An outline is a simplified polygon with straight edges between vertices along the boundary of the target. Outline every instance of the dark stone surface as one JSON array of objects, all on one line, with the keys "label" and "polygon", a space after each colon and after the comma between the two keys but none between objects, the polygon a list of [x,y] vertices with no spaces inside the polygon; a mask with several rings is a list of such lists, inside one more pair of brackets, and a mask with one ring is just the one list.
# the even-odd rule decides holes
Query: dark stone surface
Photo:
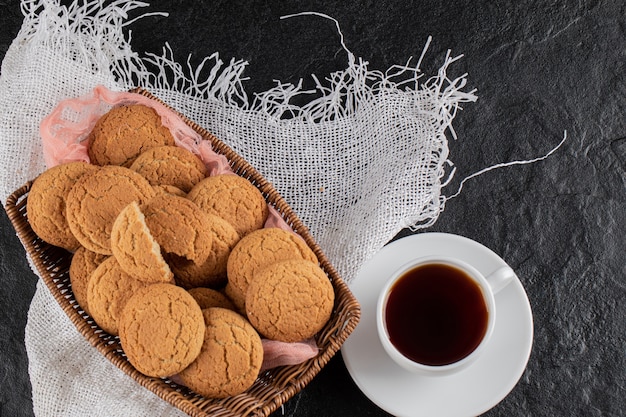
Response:
[{"label": "dark stone surface", "polygon": [[[466,105],[453,124],[460,139],[450,142],[450,158],[458,168],[457,175],[445,191],[449,196],[457,190],[461,178],[495,163],[541,156],[558,143],[567,129],[569,139],[557,153],[543,162],[493,171],[467,182],[461,194],[448,202],[437,223],[428,231],[444,231],[469,237],[492,249],[515,269],[527,291],[534,312],[535,340],[527,370],[511,393],[485,416],[620,416],[626,414],[626,213],[626,10],[622,2],[603,1],[551,2],[524,0],[519,2],[461,1],[392,2],[388,1],[312,2],[217,1],[201,3],[167,0],[153,2],[152,10],[171,12],[169,18],[151,17],[132,25],[134,50],[159,53],[167,40],[181,62],[192,52],[192,63],[217,50],[226,62],[232,57],[249,60],[247,92],[261,92],[274,85],[273,79],[294,82],[313,73],[321,77],[346,65],[333,22],[310,17],[279,20],[280,15],[309,10],[326,13],[339,20],[348,48],[380,71],[419,56],[429,34],[434,37],[422,69],[431,74],[439,68],[447,49],[466,56],[451,67],[452,76],[469,73],[469,87],[478,89],[479,102]],[[36,282],[6,216],[2,213],[0,261],[0,416],[32,416],[26,356],[23,343],[26,315]],[[275,414],[293,416],[386,416],[368,400],[353,383],[339,355],[304,390]],[[0,49],[3,55],[21,24],[17,2],[0,0]]]}]

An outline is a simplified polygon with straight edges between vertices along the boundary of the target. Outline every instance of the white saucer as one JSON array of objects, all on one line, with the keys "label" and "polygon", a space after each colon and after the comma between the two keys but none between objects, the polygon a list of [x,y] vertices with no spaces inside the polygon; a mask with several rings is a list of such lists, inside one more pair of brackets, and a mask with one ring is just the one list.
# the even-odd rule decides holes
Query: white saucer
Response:
[{"label": "white saucer", "polygon": [[363,393],[382,409],[396,416],[455,416],[475,416],[485,412],[500,402],[514,387],[524,372],[531,351],[533,336],[533,324],[531,308],[522,284],[517,277],[496,295],[496,326],[491,340],[482,356],[468,368],[450,376],[419,376],[401,368],[386,355],[378,338],[375,319],[375,311],[378,295],[390,273],[406,262],[419,257],[433,254],[454,256],[466,261],[486,275],[506,264],[499,256],[481,244],[460,236],[441,233],[423,233],[406,237],[388,244],[368,262],[364,265],[350,287],[361,306],[361,321],[342,347],[342,356],[350,375]]}]

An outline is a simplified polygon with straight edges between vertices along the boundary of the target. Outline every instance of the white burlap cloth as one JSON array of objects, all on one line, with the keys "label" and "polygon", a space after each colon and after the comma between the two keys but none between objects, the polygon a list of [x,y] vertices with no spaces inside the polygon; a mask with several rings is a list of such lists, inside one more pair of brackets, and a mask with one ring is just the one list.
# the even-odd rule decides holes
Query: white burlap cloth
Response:
[{"label": "white burlap cloth", "polygon": [[[463,92],[465,77],[449,80],[445,68],[457,58],[447,57],[437,76],[422,79],[419,67],[423,55],[415,65],[394,66],[385,72],[369,70],[367,63],[353,56],[342,41],[347,57],[347,69],[318,82],[318,98],[301,107],[290,104],[291,97],[304,93],[298,86],[278,83],[275,88],[249,100],[241,81],[246,62],[234,61],[225,66],[214,53],[200,68],[188,69],[171,60],[171,51],[165,46],[163,56],[140,57],[132,50],[122,31],[128,11],[146,5],[135,1],[83,2],[66,7],[53,0],[26,0],[21,3],[25,16],[23,27],[4,58],[0,76],[0,166],[2,201],[13,191],[45,169],[38,131],[40,122],[60,100],[84,95],[99,83],[118,92],[140,84],[232,146],[238,152],[270,180],[308,226],[314,237],[349,284],[361,265],[404,227],[426,227],[435,221],[446,201],[440,190],[450,171],[446,133],[455,134],[450,125],[460,103],[477,99],[472,92]],[[29,312],[25,338],[35,413],[39,416],[173,416],[182,414],[127,377],[84,341],[40,281]]]}]

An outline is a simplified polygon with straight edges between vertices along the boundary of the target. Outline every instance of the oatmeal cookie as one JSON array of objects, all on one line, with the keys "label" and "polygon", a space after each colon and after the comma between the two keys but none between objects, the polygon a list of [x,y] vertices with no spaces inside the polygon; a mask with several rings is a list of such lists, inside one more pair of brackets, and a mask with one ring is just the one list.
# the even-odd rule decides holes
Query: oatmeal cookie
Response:
[{"label": "oatmeal cookie", "polygon": [[186,197],[187,193],[176,187],[171,185],[155,185],[153,187],[155,191],[156,195],[162,194],[175,195],[173,196]]},{"label": "oatmeal cookie", "polygon": [[160,116],[150,107],[138,104],[117,106],[101,116],[88,136],[88,154],[91,163],[102,166],[109,165],[119,165],[128,167],[143,152],[153,147],[162,146],[173,146],[175,142],[170,130],[163,126]]},{"label": "oatmeal cookie", "polygon": [[266,201],[258,189],[247,180],[237,175],[225,174],[205,178],[192,188],[187,197],[207,212],[218,216],[226,220],[233,225],[242,238],[251,232],[263,227],[269,212]]},{"label": "oatmeal cookie", "polygon": [[203,264],[211,254],[212,245],[211,220],[197,205],[185,198],[166,194],[162,194],[155,197],[140,207],[144,215],[146,223],[150,232],[163,251],[182,257],[197,264]]},{"label": "oatmeal cookie", "polygon": [[88,286],[91,275],[96,269],[108,256],[93,252],[81,246],[73,255],[71,261],[69,271],[70,282],[75,299],[84,311],[90,315],[88,304]]},{"label": "oatmeal cookie", "polygon": [[246,319],[233,311],[221,308],[211,308],[203,310],[206,327],[204,339],[201,351],[196,360],[178,375],[184,384],[196,392],[208,398],[223,398],[236,395],[243,392],[252,386],[258,375],[263,361],[263,347],[259,335]]},{"label": "oatmeal cookie", "polygon": [[171,284],[157,283],[149,286],[135,293],[126,304],[119,321],[119,331],[120,341],[130,363],[139,371],[148,376],[157,377],[166,377],[174,375],[186,368],[198,357],[203,344],[206,328],[202,311],[192,296],[182,288]]},{"label": "oatmeal cookie", "polygon": [[188,290],[189,294],[194,298],[201,308],[201,309],[205,309],[213,307],[220,307],[235,311],[235,307],[228,297],[227,297],[222,293],[214,289],[203,287],[196,287]]},{"label": "oatmeal cookie", "polygon": [[234,286],[228,281],[223,290],[224,293],[233,304],[235,306],[235,310],[242,315],[246,316],[245,303],[245,294],[238,290],[234,288]]},{"label": "oatmeal cookie", "polygon": [[238,244],[234,247],[228,260],[227,269],[228,281],[231,293],[237,299],[245,298],[248,287],[256,272],[268,265],[279,261],[291,259],[303,259],[318,263],[317,257],[301,238],[292,232],[276,228],[264,228],[253,232],[241,239]]},{"label": "oatmeal cookie", "polygon": [[151,284],[134,278],[125,272],[114,257],[109,257],[98,266],[89,279],[88,291],[87,295],[90,314],[96,322],[103,330],[112,335],[118,335],[118,321],[125,304],[136,291]]},{"label": "oatmeal cookie", "polygon": [[113,224],[111,234],[111,242],[113,254],[125,272],[140,280],[153,283],[160,282],[173,282],[173,273],[161,254],[161,248],[152,235],[146,224],[144,215],[140,210],[138,203],[134,201],[120,212]]},{"label": "oatmeal cookie", "polygon": [[153,185],[168,185],[173,186],[187,193],[191,190],[193,186],[206,177],[207,173],[206,167],[199,157],[186,149],[176,146],[162,146],[149,149],[138,156],[129,168],[141,174]]},{"label": "oatmeal cookie", "polygon": [[304,340],[313,336],[323,328],[330,318],[334,303],[334,290],[330,281],[322,269],[315,263],[305,260],[289,260],[275,263],[258,272],[247,291],[245,304],[248,318],[254,327],[263,335],[269,339],[287,342],[296,342]]},{"label": "oatmeal cookie", "polygon": [[106,255],[112,255],[111,240],[111,232],[114,221],[122,210],[129,204],[134,201],[141,203],[151,199],[155,194],[154,188],[141,175],[127,168],[116,166],[105,166],[92,173],[83,176],[77,181],[68,194],[67,199],[67,220],[71,231],[81,244],[89,250]]},{"label": "oatmeal cookie", "polygon": [[27,203],[27,210],[29,222],[34,232],[43,240],[52,245],[64,248],[70,251],[78,249],[81,245],[69,228],[66,216],[66,202],[68,194],[74,185],[83,175],[97,171],[98,167],[82,162],[72,162],[53,167],[45,171],[35,179],[29,192]]},{"label": "oatmeal cookie", "polygon": [[239,240],[239,236],[235,229],[226,221],[214,215],[207,214],[209,221],[209,228],[205,231],[211,235],[212,244],[209,256],[205,262],[199,264],[178,256],[169,256],[168,261],[174,273],[177,284],[185,288],[204,287],[218,288],[224,285],[227,279],[227,264],[230,253]]}]

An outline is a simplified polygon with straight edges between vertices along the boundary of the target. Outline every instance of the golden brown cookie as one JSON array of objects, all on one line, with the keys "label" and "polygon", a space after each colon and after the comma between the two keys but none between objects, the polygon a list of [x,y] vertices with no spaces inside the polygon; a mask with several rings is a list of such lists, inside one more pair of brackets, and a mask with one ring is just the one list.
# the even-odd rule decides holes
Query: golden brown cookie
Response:
[{"label": "golden brown cookie", "polygon": [[256,331],[244,317],[230,310],[219,308],[211,308],[203,310],[206,327],[202,349],[196,360],[178,375],[185,385],[197,393],[209,398],[223,398],[236,395],[243,392],[253,385],[259,373],[263,359],[263,348],[261,340]]},{"label": "golden brown cookie", "polygon": [[141,211],[137,202],[133,201],[120,212],[112,226],[111,237],[112,252],[124,271],[137,279],[151,283],[162,282],[171,282],[173,278],[173,273],[161,254],[161,248],[152,235],[146,224],[144,215]]},{"label": "golden brown cookie", "polygon": [[114,222],[120,212],[130,203],[134,201],[141,203],[148,200],[154,196],[155,192],[146,179],[139,174],[127,168],[116,166],[105,166],[92,173],[82,176],[71,189],[67,197],[67,210],[66,214],[69,228],[81,244],[88,249],[95,252],[108,255],[112,254],[111,243],[111,230]]},{"label": "golden brown cookie", "polygon": [[216,290],[210,288],[200,287],[192,288],[188,290],[189,294],[194,298],[199,305],[201,309],[205,309],[213,307],[217,307],[229,309],[234,311],[235,307],[228,297]]},{"label": "golden brown cookie", "polygon": [[41,239],[50,244],[64,248],[71,251],[77,250],[80,244],[69,228],[66,218],[66,198],[71,189],[78,179],[87,173],[97,171],[98,167],[82,162],[72,162],[53,167],[45,171],[35,179],[29,192],[27,203],[27,210],[29,222],[33,230]]},{"label": "golden brown cookie", "polygon": [[119,331],[120,341],[130,363],[139,371],[148,376],[157,377],[165,377],[177,374],[191,364],[199,355],[203,343],[206,328],[202,312],[196,301],[186,290],[172,284],[158,283],[144,288],[133,295],[126,304],[119,321]]},{"label": "golden brown cookie", "polygon": [[321,330],[330,318],[334,302],[334,290],[329,279],[322,269],[315,263],[304,260],[288,260],[273,264],[259,271],[249,286],[246,296],[246,310],[248,318],[254,327],[263,335],[269,339],[287,342],[297,342],[311,337]]},{"label": "golden brown cookie", "polygon": [[317,257],[313,252],[299,236],[292,232],[276,228],[264,228],[253,232],[241,239],[231,252],[228,260],[227,269],[228,281],[232,288],[230,290],[234,298],[245,298],[247,289],[254,276],[255,272],[266,266],[279,261],[291,259],[305,259],[317,263]]},{"label": "golden brown cookie", "polygon": [[90,314],[96,322],[103,330],[112,335],[118,335],[118,321],[125,304],[136,291],[151,284],[134,278],[125,272],[114,257],[109,257],[100,264],[92,274],[89,280],[88,291],[87,295]]},{"label": "golden brown cookie", "polygon": [[226,221],[216,216],[210,214],[206,214],[210,221],[208,232],[211,236],[212,245],[210,253],[206,261],[199,264],[181,257],[175,256],[168,257],[168,261],[174,272],[177,284],[185,288],[204,287],[218,288],[224,285],[227,279],[227,263],[230,253],[239,240],[239,236],[235,229]]},{"label": "golden brown cookie", "polygon": [[175,142],[170,130],[163,126],[160,116],[149,106],[138,105],[124,105],[112,108],[97,121],[88,137],[88,153],[91,163],[102,166],[107,165],[113,165],[130,166],[135,159],[143,152],[153,147],[162,146],[173,146]]},{"label": "golden brown cookie", "polygon": [[69,272],[70,281],[73,293],[76,300],[81,307],[86,313],[91,315],[88,304],[88,286],[91,275],[96,269],[108,256],[93,252],[81,246],[72,256]]},{"label": "golden brown cookie", "polygon": [[212,245],[211,221],[205,212],[187,198],[163,194],[155,197],[140,207],[147,225],[152,235],[164,251],[182,257],[198,264],[205,262],[211,253]]},{"label": "golden brown cookie", "polygon": [[245,179],[236,175],[225,174],[208,177],[196,184],[189,193],[187,197],[198,205],[205,211],[223,218],[233,225],[241,237],[255,230],[262,228],[268,216],[269,210],[266,202],[259,190]]},{"label": "golden brown cookie", "polygon": [[164,194],[173,195],[181,197],[186,197],[187,195],[185,192],[174,186],[168,185],[155,185],[157,186],[153,186],[153,187],[155,191],[156,195]]},{"label": "golden brown cookie", "polygon": [[206,167],[199,157],[186,149],[176,146],[162,146],[149,149],[138,156],[129,168],[141,174],[153,185],[171,185],[181,190],[186,193],[190,191],[192,187],[206,177],[207,173]]},{"label": "golden brown cookie", "polygon": [[246,317],[245,300],[245,294],[241,293],[241,291],[235,289],[231,283],[228,281],[223,290],[224,293],[233,304],[236,311]]}]

